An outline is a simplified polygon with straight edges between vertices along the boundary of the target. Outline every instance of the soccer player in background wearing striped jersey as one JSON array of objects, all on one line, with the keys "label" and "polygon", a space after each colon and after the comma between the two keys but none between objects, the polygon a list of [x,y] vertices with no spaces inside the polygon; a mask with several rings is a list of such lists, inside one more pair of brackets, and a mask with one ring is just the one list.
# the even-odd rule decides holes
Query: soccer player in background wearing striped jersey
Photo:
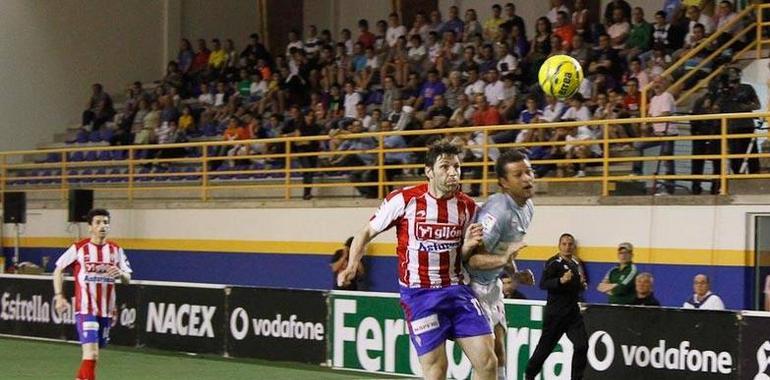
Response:
[{"label": "soccer player in background wearing striped jersey", "polygon": [[109,339],[109,331],[115,309],[115,283],[119,278],[123,284],[130,282],[132,271],[124,251],[116,244],[106,239],[110,229],[110,213],[103,209],[93,209],[86,215],[91,236],[72,245],[57,259],[53,277],[56,310],[61,313],[70,307],[63,293],[63,271],[71,267],[75,283],[75,300],[74,304],[77,330],[82,349],[82,361],[75,380],[95,380],[95,369],[100,347],[105,347]]},{"label": "soccer player in background wearing striped jersey", "polygon": [[425,172],[429,183],[396,190],[389,194],[364,228],[354,236],[347,267],[338,276],[338,285],[345,285],[353,279],[367,243],[380,233],[395,226],[397,235],[398,272],[401,301],[413,345],[418,355],[424,379],[447,379],[447,362],[446,339],[454,339],[469,359],[473,368],[473,378],[479,380],[496,380],[497,361],[494,352],[492,331],[477,299],[465,282],[466,275],[462,265],[462,258],[477,247],[481,239],[481,226],[473,223],[476,212],[476,202],[460,191],[460,148],[443,139],[429,147],[425,160]]},{"label": "soccer player in background wearing striped jersey", "polygon": [[530,285],[535,282],[531,271],[518,272],[514,261],[520,250],[525,247],[524,238],[530,225],[534,212],[534,207],[531,198],[534,192],[534,174],[526,156],[517,150],[510,150],[501,154],[494,165],[501,191],[489,197],[477,214],[477,222],[482,224],[483,233],[482,244],[464,261],[470,277],[470,284],[489,319],[495,338],[495,351],[498,363],[497,380],[506,380],[505,351],[506,320],[503,299],[502,283],[499,276],[505,270],[517,278],[520,283]]}]

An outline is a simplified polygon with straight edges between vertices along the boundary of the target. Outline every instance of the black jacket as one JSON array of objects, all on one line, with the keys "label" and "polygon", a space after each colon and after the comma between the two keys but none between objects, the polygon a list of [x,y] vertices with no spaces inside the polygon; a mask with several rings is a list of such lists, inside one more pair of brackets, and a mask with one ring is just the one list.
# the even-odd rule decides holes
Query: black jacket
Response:
[{"label": "black jacket", "polygon": [[[548,291],[547,302],[545,310],[547,314],[564,315],[575,313],[579,313],[578,303],[580,299],[580,296],[584,289],[580,266],[576,259],[563,259],[560,255],[556,255],[547,260],[540,282],[540,288]],[[573,276],[570,281],[564,284],[560,283],[560,277],[569,270],[573,272]]]},{"label": "black jacket", "polygon": [[655,298],[653,293],[652,293],[646,297],[642,298],[637,297],[632,303],[632,305],[649,306],[661,306],[660,302]]}]

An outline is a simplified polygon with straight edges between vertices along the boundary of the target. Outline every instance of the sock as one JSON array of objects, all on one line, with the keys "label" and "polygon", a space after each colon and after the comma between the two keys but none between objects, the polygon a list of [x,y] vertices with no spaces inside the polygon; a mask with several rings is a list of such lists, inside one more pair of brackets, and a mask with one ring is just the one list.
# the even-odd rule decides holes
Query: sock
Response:
[{"label": "sock", "polygon": [[95,380],[95,372],[96,360],[82,360],[80,368],[76,380]]},{"label": "sock", "polygon": [[506,370],[505,366],[501,366],[497,368],[497,379],[500,380],[506,380]]}]

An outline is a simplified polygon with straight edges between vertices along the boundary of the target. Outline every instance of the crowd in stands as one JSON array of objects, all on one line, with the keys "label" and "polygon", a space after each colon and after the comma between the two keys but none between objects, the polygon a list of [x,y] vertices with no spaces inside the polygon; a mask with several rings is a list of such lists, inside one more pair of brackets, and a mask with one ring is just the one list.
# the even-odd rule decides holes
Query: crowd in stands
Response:
[{"label": "crowd in stands", "polygon": [[[333,41],[332,32],[310,24],[305,32],[290,31],[288,44],[273,56],[254,33],[247,47],[239,49],[231,39],[199,39],[195,45],[183,38],[177,59],[168,63],[167,72],[150,92],[138,81],[129,88],[122,109],[117,110],[101,85],[96,85],[82,120],[90,134],[97,131],[114,145],[186,142],[192,139],[248,140],[284,136],[331,135],[330,143],[295,143],[291,150],[309,152],[323,150],[336,152],[374,148],[378,142],[372,138],[353,139],[349,136],[368,131],[423,130],[468,126],[626,118],[639,115],[640,89],[650,83],[658,84],[650,108],[652,117],[675,113],[674,99],[660,74],[675,60],[736,15],[732,1],[702,0],[701,7],[684,5],[678,0],[666,0],[665,8],[649,16],[639,7],[633,8],[624,0],[613,0],[607,4],[600,21],[591,23],[585,0],[576,0],[571,10],[559,0],[550,0],[551,10],[535,20],[520,18],[513,3],[492,5],[492,18],[480,21],[475,10],[450,7],[446,16],[437,10],[418,14],[409,26],[395,12],[380,21],[360,20],[355,31],[343,29]],[[493,143],[544,142],[530,151],[531,159],[600,157],[601,144],[549,146],[548,142],[602,138],[600,127],[581,126],[576,128],[504,130],[489,137]],[[568,54],[581,62],[586,76],[577,95],[567,101],[544,96],[537,83],[537,72],[542,62],[554,54]],[[327,158],[305,157],[298,164],[303,167],[372,165],[377,155],[357,154]],[[257,143],[219,149],[212,154],[233,157],[229,167],[243,163],[237,156],[283,151],[284,145]],[[384,141],[387,148],[422,147],[441,137],[441,133],[415,136],[391,136]],[[656,126],[626,125],[613,127],[609,134],[614,138],[672,134]],[[586,176],[586,164],[576,165],[537,165],[537,176]],[[479,133],[455,134],[452,138],[467,145],[466,161],[480,161],[483,136]],[[419,162],[419,154],[386,153],[385,162],[391,164]],[[193,154],[183,149],[161,149],[156,155],[175,157]],[[354,171],[354,180],[367,182],[376,173]],[[644,149],[625,144],[611,144],[613,150]],[[708,54],[702,52],[692,58],[691,68]],[[377,195],[368,187],[359,188],[363,195],[372,197]],[[304,182],[312,183],[314,174],[306,172]],[[388,170],[389,179],[400,174],[400,170]],[[533,36],[527,32],[531,22],[535,24]],[[700,69],[707,74],[711,63]],[[478,179],[479,169],[470,174]],[[470,195],[479,193],[476,185]],[[313,196],[307,187],[305,197]]]}]

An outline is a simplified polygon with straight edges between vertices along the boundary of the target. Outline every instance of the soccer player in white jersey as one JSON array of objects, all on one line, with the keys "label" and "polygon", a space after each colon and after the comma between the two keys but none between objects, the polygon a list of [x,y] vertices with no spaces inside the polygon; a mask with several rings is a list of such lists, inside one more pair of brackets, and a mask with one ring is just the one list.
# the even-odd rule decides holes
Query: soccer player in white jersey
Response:
[{"label": "soccer player in white jersey", "polygon": [[124,284],[130,281],[132,271],[123,249],[113,242],[106,240],[110,227],[110,213],[103,209],[93,209],[86,215],[91,236],[72,245],[57,260],[53,278],[55,297],[55,307],[58,312],[64,312],[69,306],[63,292],[63,271],[71,267],[75,283],[75,300],[74,304],[77,330],[82,349],[82,361],[75,380],[95,380],[95,369],[100,347],[105,347],[109,339],[109,331],[115,309],[115,283],[118,278]]},{"label": "soccer player in white jersey", "polygon": [[445,341],[452,338],[462,349],[472,364],[474,380],[495,380],[497,363],[494,353],[492,331],[478,301],[469,287],[464,284],[465,277],[461,259],[480,244],[481,226],[473,223],[476,211],[476,202],[460,191],[460,149],[443,139],[429,147],[425,161],[425,171],[429,183],[393,191],[389,194],[371,219],[355,237],[350,249],[348,265],[338,276],[338,285],[345,285],[353,279],[367,243],[380,233],[395,226],[398,239],[397,249],[401,303],[409,329],[411,340],[418,355],[424,377],[431,380],[446,379],[448,362]]},{"label": "soccer player in white jersey", "polygon": [[503,299],[502,284],[499,278],[504,269],[511,270],[521,283],[532,285],[534,281],[531,271],[517,272],[514,260],[521,249],[525,247],[524,238],[530,225],[534,212],[533,204],[531,199],[534,189],[534,174],[529,162],[524,154],[516,150],[509,150],[500,155],[495,165],[495,169],[501,191],[489,197],[477,214],[477,221],[482,224],[483,230],[482,243],[465,262],[470,276],[470,284],[487,315],[495,336],[495,352],[498,362],[497,379],[502,380],[506,379],[505,362],[505,344],[506,320]]}]

